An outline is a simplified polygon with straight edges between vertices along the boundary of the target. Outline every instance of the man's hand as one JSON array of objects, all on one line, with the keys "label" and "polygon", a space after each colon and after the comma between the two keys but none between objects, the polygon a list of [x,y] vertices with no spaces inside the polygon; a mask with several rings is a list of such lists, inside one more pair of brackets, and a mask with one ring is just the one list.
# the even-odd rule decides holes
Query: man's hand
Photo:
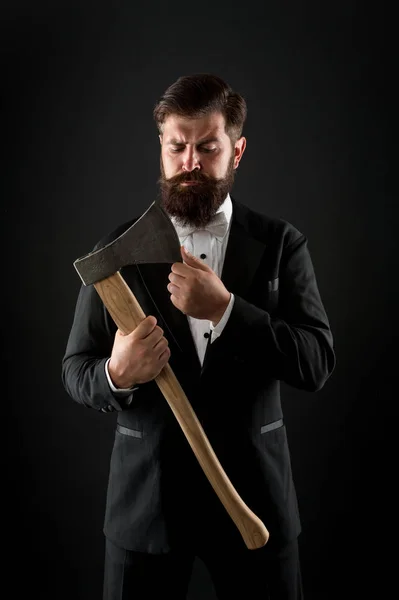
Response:
[{"label": "man's hand", "polygon": [[171,300],[174,305],[185,314],[198,319],[206,319],[210,321],[215,325],[220,321],[229,303],[231,295],[215,272],[201,260],[188,253],[182,245],[181,252],[184,263],[173,263],[169,278],[170,282],[167,287],[168,290],[171,294]]},{"label": "man's hand", "polygon": [[167,340],[163,336],[163,330],[158,326],[155,316],[147,316],[130,334],[126,335],[118,329],[115,335],[114,343],[108,369],[109,374],[115,386],[119,388],[129,388],[137,384],[145,383],[156,378],[170,358],[170,351]]}]

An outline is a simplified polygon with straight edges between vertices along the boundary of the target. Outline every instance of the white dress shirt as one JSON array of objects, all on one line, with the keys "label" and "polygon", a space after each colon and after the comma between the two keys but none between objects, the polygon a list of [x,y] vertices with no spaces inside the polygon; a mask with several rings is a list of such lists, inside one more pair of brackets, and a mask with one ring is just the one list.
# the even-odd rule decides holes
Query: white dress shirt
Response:
[{"label": "white dress shirt", "polygon": [[[175,227],[179,236],[180,244],[184,246],[186,250],[196,257],[202,260],[215,272],[218,277],[221,277],[230,230],[231,225],[232,205],[229,193],[224,202],[216,213],[224,212],[228,223],[228,227],[226,233],[222,238],[202,229],[198,229],[187,235],[180,235],[178,221],[173,217],[170,218]],[[234,295],[231,294],[230,302],[222,318],[216,326],[211,322],[207,320],[194,318],[187,315],[190,328],[201,365],[203,364],[204,357],[209,337],[203,334],[211,334],[210,343],[213,343],[221,334],[229,318],[234,302]],[[131,394],[135,388],[129,389],[120,389],[115,387],[109,375],[108,368],[109,358],[105,365],[105,369],[108,382],[113,392],[119,394],[124,395]]]}]

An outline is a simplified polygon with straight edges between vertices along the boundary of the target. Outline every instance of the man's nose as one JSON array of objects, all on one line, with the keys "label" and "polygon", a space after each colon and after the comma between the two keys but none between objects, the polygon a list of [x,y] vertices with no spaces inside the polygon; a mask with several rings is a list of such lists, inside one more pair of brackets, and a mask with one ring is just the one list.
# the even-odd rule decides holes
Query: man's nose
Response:
[{"label": "man's nose", "polygon": [[198,155],[194,149],[187,148],[184,154],[183,159],[182,169],[187,172],[191,172],[195,170],[199,170],[201,168]]}]

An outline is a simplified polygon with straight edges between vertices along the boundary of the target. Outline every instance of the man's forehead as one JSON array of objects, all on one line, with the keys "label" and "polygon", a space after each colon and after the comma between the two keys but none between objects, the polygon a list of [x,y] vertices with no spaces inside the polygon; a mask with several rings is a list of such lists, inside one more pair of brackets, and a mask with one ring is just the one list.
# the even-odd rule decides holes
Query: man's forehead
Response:
[{"label": "man's forehead", "polygon": [[178,137],[187,142],[193,142],[200,139],[221,137],[225,134],[225,121],[222,113],[211,113],[213,114],[202,117],[196,119],[184,117],[177,115],[171,115],[165,120],[163,128],[163,136],[165,140],[174,139]]}]

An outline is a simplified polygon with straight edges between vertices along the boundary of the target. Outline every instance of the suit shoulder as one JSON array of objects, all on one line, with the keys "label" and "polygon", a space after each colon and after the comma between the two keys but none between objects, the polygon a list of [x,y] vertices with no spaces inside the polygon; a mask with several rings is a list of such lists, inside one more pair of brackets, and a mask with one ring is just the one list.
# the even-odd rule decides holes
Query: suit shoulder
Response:
[{"label": "suit shoulder", "polygon": [[242,222],[246,222],[246,225],[252,236],[262,242],[272,239],[281,243],[286,247],[290,246],[306,239],[304,233],[297,228],[293,223],[285,219],[277,217],[273,217],[251,208],[235,200],[234,204]]},{"label": "suit shoulder", "polygon": [[132,226],[136,221],[139,217],[138,216],[131,219],[120,224],[112,230],[111,230],[106,233],[98,240],[93,249],[95,251],[106,246],[111,243],[120,236]]}]

